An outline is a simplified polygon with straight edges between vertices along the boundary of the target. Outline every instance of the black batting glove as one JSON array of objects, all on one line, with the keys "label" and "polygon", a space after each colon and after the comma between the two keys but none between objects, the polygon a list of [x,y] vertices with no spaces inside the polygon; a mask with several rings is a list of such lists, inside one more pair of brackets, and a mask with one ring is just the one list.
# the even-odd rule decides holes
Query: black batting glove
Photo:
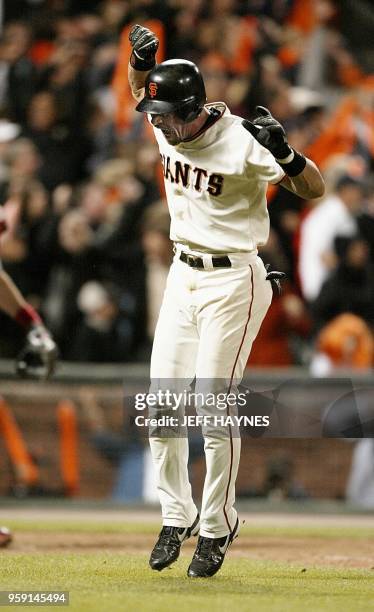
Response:
[{"label": "black batting glove", "polygon": [[281,124],[273,117],[268,109],[258,105],[256,109],[259,115],[253,122],[243,119],[242,124],[245,129],[250,132],[255,139],[263,146],[270,151],[284,171],[289,177],[294,177],[302,173],[307,163],[305,157],[290,147],[288,143],[285,131]]},{"label": "black batting glove", "polygon": [[292,152],[292,150],[288,143],[285,131],[281,124],[273,117],[268,109],[262,106],[257,106],[256,111],[260,116],[256,117],[252,122],[248,120],[243,120],[242,123],[243,127],[249,131],[259,143],[269,150],[277,160],[282,160],[288,157]]},{"label": "black batting glove", "polygon": [[159,45],[159,41],[155,34],[149,29],[137,24],[130,30],[129,39],[133,50],[130,59],[130,65],[136,70],[147,71],[153,68],[156,62],[155,57]]},{"label": "black batting glove", "polygon": [[281,283],[286,278],[286,274],[283,272],[277,271],[275,270],[271,271],[270,268],[270,264],[266,264],[265,269],[266,267],[266,280],[270,281],[272,286],[272,287],[277,289],[279,296],[282,292],[282,288]]}]

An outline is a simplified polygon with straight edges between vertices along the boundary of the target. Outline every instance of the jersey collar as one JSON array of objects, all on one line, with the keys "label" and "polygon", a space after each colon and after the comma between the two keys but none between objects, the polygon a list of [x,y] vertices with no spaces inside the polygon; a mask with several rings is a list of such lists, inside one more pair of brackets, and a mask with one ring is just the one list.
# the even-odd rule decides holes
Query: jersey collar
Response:
[{"label": "jersey collar", "polygon": [[[229,110],[224,102],[214,102],[214,103],[205,104],[204,108],[209,112],[209,116],[204,124],[196,134],[192,137],[184,140],[176,146],[176,148],[183,147],[186,143],[189,149],[188,145],[194,143],[199,139],[214,125],[222,118],[224,114],[230,114]],[[210,111],[215,111],[214,113]]]}]

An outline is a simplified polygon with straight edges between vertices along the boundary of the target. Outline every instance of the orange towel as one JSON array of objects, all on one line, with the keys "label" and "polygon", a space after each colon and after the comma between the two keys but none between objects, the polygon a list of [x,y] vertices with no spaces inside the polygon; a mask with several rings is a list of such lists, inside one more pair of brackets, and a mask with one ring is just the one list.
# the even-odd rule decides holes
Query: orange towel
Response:
[{"label": "orange towel", "polygon": [[16,475],[17,482],[28,486],[32,486],[36,484],[39,478],[39,472],[27,449],[26,443],[11,411],[4,399],[0,397],[0,432],[3,436],[6,447]]},{"label": "orange towel", "polygon": [[78,430],[76,413],[76,409],[74,404],[68,400],[62,400],[57,407],[57,417],[60,436],[60,463],[61,473],[64,489],[67,495],[73,496],[78,492],[79,486],[79,472],[78,449]]}]

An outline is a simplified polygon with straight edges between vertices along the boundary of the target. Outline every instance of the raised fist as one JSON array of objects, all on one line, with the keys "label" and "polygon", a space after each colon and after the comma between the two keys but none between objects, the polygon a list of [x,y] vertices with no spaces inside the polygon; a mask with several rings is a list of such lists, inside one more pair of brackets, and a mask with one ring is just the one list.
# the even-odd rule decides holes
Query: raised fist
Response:
[{"label": "raised fist", "polygon": [[149,29],[137,24],[130,30],[129,39],[133,50],[130,59],[131,66],[136,70],[140,70],[147,71],[154,67],[156,62],[155,57],[159,45],[159,41],[155,34]]}]

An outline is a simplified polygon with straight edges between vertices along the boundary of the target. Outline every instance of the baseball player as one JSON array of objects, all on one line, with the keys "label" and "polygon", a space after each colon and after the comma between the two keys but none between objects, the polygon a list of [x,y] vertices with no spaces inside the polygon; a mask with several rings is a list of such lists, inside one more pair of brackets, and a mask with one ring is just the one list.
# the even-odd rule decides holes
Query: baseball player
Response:
[{"label": "baseball player", "polygon": [[[203,79],[196,64],[180,59],[167,60],[156,66],[155,57],[159,42],[152,31],[136,24],[129,35],[132,47],[128,75],[132,93],[137,102],[136,110],[147,114],[159,146],[171,223],[170,237],[174,242],[175,252],[156,329],[151,360],[151,381],[184,379],[202,381],[213,389],[217,381],[227,381],[227,392],[240,382],[252,346],[272,299],[272,288],[262,261],[257,255],[257,247],[266,243],[270,229],[265,195],[268,183],[278,184],[306,199],[321,197],[324,191],[324,182],[315,164],[289,146],[284,129],[265,107],[257,107],[258,117],[252,122],[233,115],[222,101],[207,104]],[[228,547],[237,535],[240,523],[235,508],[235,482],[239,465],[240,437],[228,425],[228,436],[205,435],[206,472],[200,518],[192,497],[187,468],[188,442],[186,437],[151,437],[150,442],[162,510],[163,526],[150,558],[151,569],[162,570],[178,558],[181,545],[189,536],[199,534],[197,546],[188,570],[189,577],[210,577],[220,569]]]},{"label": "baseball player", "polygon": [[[26,342],[24,347],[18,356],[16,362],[17,373],[21,376],[40,379],[46,379],[54,372],[57,356],[57,346],[35,310],[24,298],[8,274],[4,271],[0,259],[0,309],[20,324],[27,331]],[[0,529],[0,547],[6,547],[11,543],[13,536],[10,530],[3,525]],[[0,236],[7,228],[5,220],[0,214]]]},{"label": "baseball player", "polygon": [[[47,379],[54,371],[58,352],[57,347],[49,332],[44,325],[40,317],[33,307],[26,301],[12,280],[2,267],[0,259],[0,309],[13,319],[24,328],[27,333],[25,345],[18,357],[16,362],[17,372],[21,376],[39,379]],[[0,220],[0,235],[7,229],[5,220],[1,215]]]}]

